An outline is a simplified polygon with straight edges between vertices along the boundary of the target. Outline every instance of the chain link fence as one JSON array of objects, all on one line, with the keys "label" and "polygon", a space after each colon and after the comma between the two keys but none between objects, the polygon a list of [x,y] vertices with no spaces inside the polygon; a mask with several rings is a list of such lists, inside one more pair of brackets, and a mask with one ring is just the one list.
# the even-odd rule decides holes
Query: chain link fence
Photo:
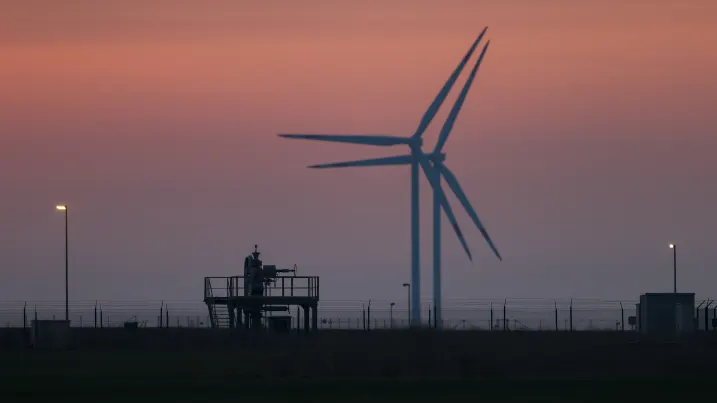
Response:
[{"label": "chain link fence", "polygon": [[[505,300],[448,300],[443,303],[442,327],[447,329],[522,330],[562,331],[567,330],[631,330],[628,318],[636,315],[635,308],[636,301],[568,300],[509,299]],[[122,327],[127,322],[136,322],[139,327],[210,327],[209,314],[205,304],[194,301],[72,301],[69,305],[69,318],[73,327]],[[391,301],[323,301],[319,303],[318,324],[321,329],[379,329],[402,328],[409,326],[408,307]],[[0,302],[0,327],[29,327],[32,319],[65,319],[65,301],[28,301],[24,302]],[[432,301],[424,301],[422,305],[422,326],[436,325]],[[292,317],[292,326],[296,327],[302,323],[303,312],[297,310],[288,312]]]},{"label": "chain link fence", "polygon": [[[445,300],[441,327],[445,329],[552,331],[580,330],[601,331],[631,330],[630,317],[636,316],[636,301],[568,300],[509,299],[505,300]],[[69,305],[69,318],[73,327],[122,327],[127,322],[136,322],[138,327],[186,327],[193,328],[210,327],[209,312],[203,302],[189,301],[72,301]],[[408,306],[388,301],[321,301],[318,307],[318,326],[322,329],[393,329],[409,327]],[[0,302],[0,327],[29,327],[32,320],[65,319],[65,301]],[[422,305],[422,326],[436,326],[432,301],[424,301]],[[292,327],[296,328],[303,324],[303,311],[291,310],[287,313],[292,316]],[[711,320],[714,316],[716,305],[711,305],[707,315]],[[702,319],[705,315],[704,309],[696,309],[695,316]],[[274,314],[287,315],[283,312]]]}]

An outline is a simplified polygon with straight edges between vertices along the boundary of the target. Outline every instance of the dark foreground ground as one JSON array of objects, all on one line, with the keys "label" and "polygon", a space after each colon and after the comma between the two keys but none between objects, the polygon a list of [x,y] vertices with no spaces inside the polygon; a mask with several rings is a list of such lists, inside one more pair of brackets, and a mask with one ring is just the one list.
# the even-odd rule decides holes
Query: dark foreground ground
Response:
[{"label": "dark foreground ground", "polygon": [[680,401],[716,401],[717,335],[704,333],[674,341],[642,338],[631,332],[536,332],[326,331],[310,335],[289,334],[259,337],[206,329],[74,329],[71,351],[44,351],[28,348],[22,329],[1,329],[0,334],[0,376],[4,401],[14,401],[42,393],[83,395],[95,401],[152,396],[180,401],[238,401],[250,395],[264,395],[266,401],[323,401],[385,401],[410,398],[415,402],[451,399],[494,401]]}]

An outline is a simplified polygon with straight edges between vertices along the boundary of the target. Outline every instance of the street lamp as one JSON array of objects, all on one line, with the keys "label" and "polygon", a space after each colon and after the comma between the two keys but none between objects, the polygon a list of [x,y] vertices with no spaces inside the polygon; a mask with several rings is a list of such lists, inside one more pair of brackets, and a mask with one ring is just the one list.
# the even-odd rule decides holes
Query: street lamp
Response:
[{"label": "street lamp", "polygon": [[676,259],[677,261],[676,254],[676,248],[677,250],[676,244],[672,243],[668,245],[673,251],[673,292],[677,294],[677,286],[676,288],[677,276],[676,272],[677,270],[677,266]]},{"label": "street lamp", "polygon": [[391,302],[390,305],[390,311],[389,315],[390,329],[393,329],[393,308],[395,304],[395,302]]},{"label": "street lamp", "polygon": [[69,297],[68,286],[68,205],[57,205],[56,209],[60,211],[64,211],[65,219],[65,320],[69,321],[69,302],[68,295]]},{"label": "street lamp", "polygon": [[410,283],[405,283],[404,282],[403,287],[407,287],[408,291],[408,299],[407,297],[408,305],[408,320],[409,328],[411,325],[411,301],[410,297],[411,293],[411,287]]}]

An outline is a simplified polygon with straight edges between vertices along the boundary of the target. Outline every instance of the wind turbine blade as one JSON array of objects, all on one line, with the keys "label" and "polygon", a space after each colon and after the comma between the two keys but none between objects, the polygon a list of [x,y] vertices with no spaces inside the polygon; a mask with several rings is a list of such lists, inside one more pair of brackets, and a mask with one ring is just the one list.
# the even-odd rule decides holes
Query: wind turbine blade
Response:
[{"label": "wind turbine blade", "polygon": [[456,102],[452,108],[446,121],[441,130],[437,144],[435,148],[434,152],[440,152],[445,144],[450,133],[455,123],[457,117],[462,107],[465,100],[486,52],[489,46],[490,42],[489,40],[484,47],[466,82],[459,95]]},{"label": "wind turbine blade", "polygon": [[320,164],[309,166],[309,168],[321,169],[328,168],[353,167],[389,166],[390,165],[406,165],[411,163],[414,158],[410,155],[403,155],[401,156],[385,157],[373,159],[360,160],[343,162]]},{"label": "wind turbine blade", "polygon": [[334,142],[358,144],[378,146],[385,146],[404,145],[410,143],[410,138],[405,137],[389,136],[365,135],[335,135],[305,134],[280,134],[277,136],[286,138]]},{"label": "wind turbine blade", "polygon": [[443,176],[448,185],[457,197],[474,223],[481,233],[498,259],[502,261],[502,258],[496,247],[469,201],[457,180],[455,176],[443,163],[437,165],[439,171]]},{"label": "wind turbine blade", "polygon": [[433,168],[426,158],[419,157],[421,166],[434,191],[436,193],[450,223],[470,261],[472,262],[472,255],[458,224],[452,209],[440,185],[435,181],[439,172]]},{"label": "wind turbine blade", "polygon": [[485,27],[473,44],[467,53],[453,72],[423,116],[413,137],[420,137],[426,129],[439,109],[460,74],[476,48],[478,44],[486,32],[489,27]]}]

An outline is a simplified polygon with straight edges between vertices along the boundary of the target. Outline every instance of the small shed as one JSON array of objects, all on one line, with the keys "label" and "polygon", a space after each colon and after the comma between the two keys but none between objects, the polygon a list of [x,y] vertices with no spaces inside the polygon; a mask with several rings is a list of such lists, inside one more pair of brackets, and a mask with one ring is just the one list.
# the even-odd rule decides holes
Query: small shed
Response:
[{"label": "small shed", "polygon": [[695,314],[695,293],[646,293],[640,296],[640,302],[637,306],[638,310],[637,318],[639,331],[644,334],[676,335],[686,333],[693,333],[696,331]]}]

